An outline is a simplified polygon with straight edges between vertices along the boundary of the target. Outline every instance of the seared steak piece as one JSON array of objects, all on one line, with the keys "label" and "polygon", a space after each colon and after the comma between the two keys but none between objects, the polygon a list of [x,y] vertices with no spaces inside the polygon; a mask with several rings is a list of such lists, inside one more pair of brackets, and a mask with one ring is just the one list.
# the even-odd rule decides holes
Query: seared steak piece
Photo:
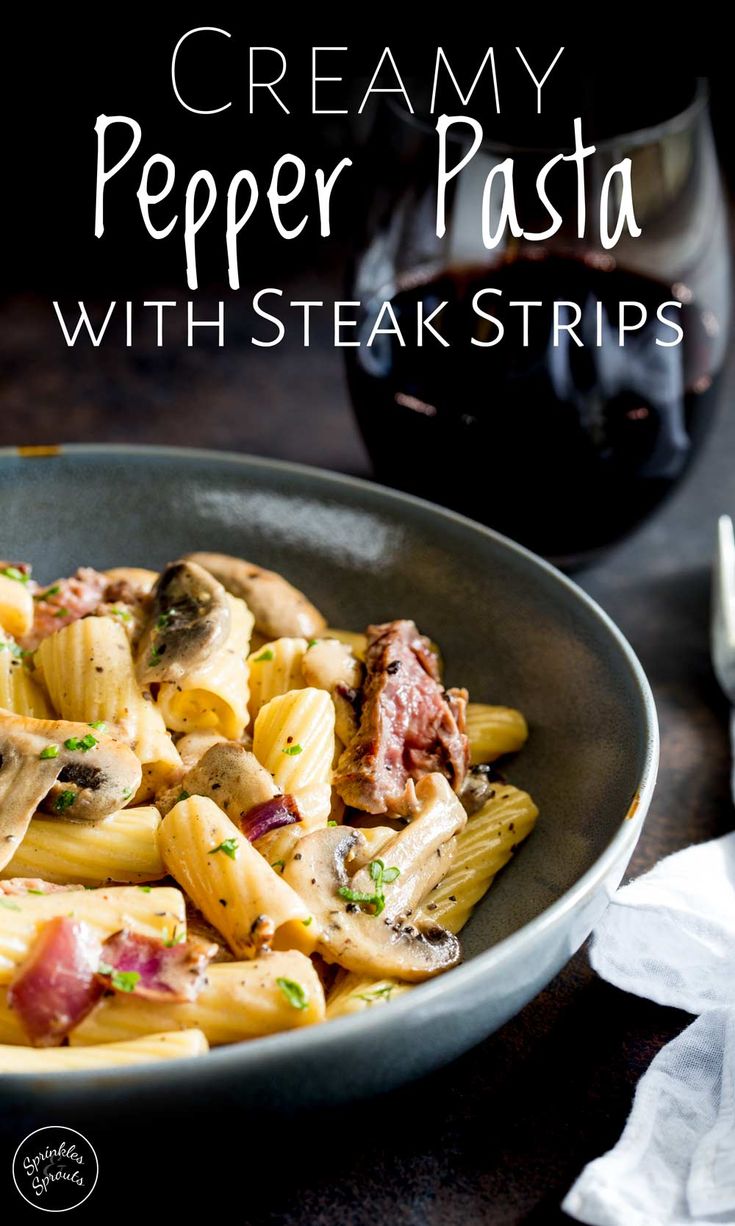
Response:
[{"label": "seared steak piece", "polygon": [[399,620],[367,628],[366,674],[359,730],[340,758],[333,786],[347,805],[375,814],[400,808],[409,780],[418,780],[427,773],[439,771],[446,775],[455,791],[461,788],[470,759],[465,727],[466,690],[444,690],[439,682],[437,661],[428,639],[420,634],[412,620]]}]

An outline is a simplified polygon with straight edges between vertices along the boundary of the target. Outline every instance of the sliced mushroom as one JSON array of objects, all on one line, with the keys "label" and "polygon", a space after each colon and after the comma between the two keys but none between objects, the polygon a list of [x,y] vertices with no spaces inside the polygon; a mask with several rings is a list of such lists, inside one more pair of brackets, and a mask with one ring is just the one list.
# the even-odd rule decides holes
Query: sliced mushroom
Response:
[{"label": "sliced mushroom", "polygon": [[189,794],[209,797],[236,823],[254,807],[270,800],[281,793],[272,777],[261,765],[252,753],[236,742],[221,741],[212,745],[177,786],[158,798],[159,810],[165,815],[181,796],[182,791]]},{"label": "sliced mushroom", "polygon": [[483,763],[471,767],[466,776],[459,794],[460,800],[468,816],[472,816],[490,799],[494,796],[497,788],[502,783],[502,778],[492,764]]},{"label": "sliced mushroom", "polygon": [[230,611],[222,585],[205,569],[190,561],[178,561],[167,566],[161,574],[152,592],[151,609],[138,646],[137,665],[139,680],[146,685],[156,682],[174,682],[209,658],[226,640],[230,626]]},{"label": "sliced mushroom", "polygon": [[348,646],[336,639],[327,638],[316,642],[304,654],[301,664],[302,672],[306,685],[327,690],[332,697],[335,707],[335,732],[342,744],[347,745],[358,732],[357,708],[364,669]]},{"label": "sliced mushroom", "polygon": [[203,552],[188,555],[188,559],[206,569],[232,594],[245,600],[255,619],[255,630],[267,640],[283,637],[317,637],[326,629],[326,620],[304,595],[279,574],[262,568],[256,564],[224,554]]},{"label": "sliced mushroom", "polygon": [[47,799],[53,813],[75,821],[98,821],[124,806],[141,784],[141,765],[129,747],[87,724],[56,720],[40,720],[0,710],[0,869],[4,868],[20,843],[37,808]]},{"label": "sliced mushroom", "polygon": [[447,871],[454,834],[464,826],[467,817],[443,775],[428,775],[417,785],[418,817],[381,848],[380,860],[372,862],[390,873],[390,883],[384,885],[383,909],[364,910],[366,900],[376,892],[376,878],[368,865],[349,876],[348,862],[365,858],[364,835],[358,830],[347,826],[317,830],[299,840],[297,851],[285,867],[283,877],[302,897],[323,929],[318,948],[324,957],[358,973],[417,981],[436,975],[459,961],[460,949],[456,937],[435,924],[406,922],[420,901]]},{"label": "sliced mushroom", "polygon": [[[437,772],[424,776],[415,786],[415,815],[412,821],[381,849],[380,856],[386,867],[397,868],[400,874],[387,892],[385,914],[391,917],[410,917],[420,902],[447,873],[454,851],[454,836],[467,824],[466,812],[444,776]],[[368,866],[353,874],[352,889],[369,893],[373,886]]]}]

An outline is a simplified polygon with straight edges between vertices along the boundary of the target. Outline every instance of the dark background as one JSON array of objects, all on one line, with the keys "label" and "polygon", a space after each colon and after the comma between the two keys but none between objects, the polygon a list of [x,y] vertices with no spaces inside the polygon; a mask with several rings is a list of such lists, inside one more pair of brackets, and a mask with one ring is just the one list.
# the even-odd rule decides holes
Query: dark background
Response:
[{"label": "dark background", "polygon": [[[298,44],[284,36],[288,21],[280,12],[268,28],[222,9],[165,18],[134,6],[102,16],[28,13],[6,35],[10,76],[6,82],[3,301],[0,311],[0,442],[9,444],[75,440],[169,442],[249,450],[366,474],[367,460],[349,411],[339,353],[332,349],[329,325],[317,323],[310,350],[291,340],[269,351],[234,343],[220,351],[205,342],[189,351],[176,339],[159,351],[145,335],[133,348],[67,349],[51,310],[50,299],[186,298],[183,246],[175,237],[159,244],[146,236],[134,200],[137,177],[121,174],[104,241],[92,236],[95,156],[94,122],[98,112],[131,114],[143,124],[143,144],[135,165],[157,150],[172,156],[182,177],[203,165],[224,176],[245,165],[259,171],[287,149],[327,167],[363,140],[365,124],[305,117],[308,95],[298,88]],[[622,994],[593,976],[583,950],[544,992],[501,1031],[451,1066],[382,1100],[284,1121],[219,1117],[198,1101],[186,1119],[142,1119],[119,1127],[112,1102],[90,1119],[36,1120],[17,1102],[1,1122],[0,1191],[7,1221],[27,1220],[10,1180],[10,1155],[29,1130],[49,1121],[82,1126],[102,1160],[99,1188],[79,1217],[123,1209],[145,1220],[155,1208],[179,1212],[204,1200],[210,1215],[260,1226],[366,1226],[382,1221],[418,1226],[561,1222],[558,1204],[583,1165],[616,1142],[637,1080],[657,1050],[687,1023],[688,1017]],[[660,783],[630,873],[638,873],[672,850],[732,828],[726,708],[710,670],[707,638],[709,565],[716,515],[735,508],[733,370],[727,370],[718,420],[690,477],[653,521],[579,579],[623,627],[651,678],[661,718],[663,749]],[[733,169],[727,48],[601,45],[597,38],[569,49],[570,80],[594,85],[622,126],[642,97],[695,72],[710,73],[719,144],[729,178]],[[243,91],[238,61],[250,43],[281,46],[294,66],[295,118],[282,122],[274,107],[251,119],[242,103],[223,116],[200,120],[181,111],[170,92],[169,52],[185,28],[220,24],[234,33],[230,47],[212,35],[221,63],[201,68],[196,86]],[[248,285],[278,284],[292,297],[336,297],[360,226],[360,176],[354,174],[331,240],[273,241],[269,223],[240,237]],[[341,18],[317,20],[300,47],[323,44],[354,47],[355,93],[360,94],[386,41],[399,50],[386,25],[375,39],[367,21],[353,34]],[[426,77],[426,48],[440,43],[453,55],[451,32],[460,26],[454,6],[439,37],[410,41],[400,59]],[[500,75],[514,58],[476,18],[455,41],[477,58],[478,47],[495,44]],[[201,255],[210,273],[201,293],[202,312],[221,289],[224,247]],[[568,133],[574,100],[560,96],[554,115]],[[512,119],[520,134],[528,122],[529,91]]]}]

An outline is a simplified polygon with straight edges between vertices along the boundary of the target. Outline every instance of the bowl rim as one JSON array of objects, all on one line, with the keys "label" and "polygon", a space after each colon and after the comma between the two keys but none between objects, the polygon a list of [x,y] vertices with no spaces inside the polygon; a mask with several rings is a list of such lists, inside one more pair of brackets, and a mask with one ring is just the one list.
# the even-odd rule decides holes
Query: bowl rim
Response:
[{"label": "bowl rim", "polygon": [[446,996],[467,994],[488,971],[506,963],[534,946],[537,938],[556,929],[568,914],[578,909],[595,892],[618,861],[628,861],[639,836],[654,791],[659,761],[659,728],[655,702],[648,678],[630,643],[606,611],[576,583],[544,559],[508,537],[461,514],[418,497],[363,478],[297,462],[213,449],[160,445],[89,443],[65,443],[37,449],[10,446],[0,447],[0,477],[8,459],[52,460],[85,455],[101,459],[106,456],[159,457],[183,461],[198,460],[309,478],[336,489],[363,490],[397,510],[406,504],[463,529],[466,533],[488,539],[521,558],[563,588],[600,623],[614,641],[630,671],[640,697],[646,743],[644,763],[628,812],[622,815],[619,828],[596,860],[567,891],[522,927],[468,961],[431,980],[412,986],[412,991],[390,1002],[390,1008],[369,1009],[321,1023],[213,1048],[202,1059],[183,1058],[118,1067],[48,1072],[7,1073],[0,1080],[0,1090],[16,1087],[46,1089],[50,1082],[55,1091],[79,1092],[88,1082],[91,1093],[126,1084],[148,1092],[166,1089],[170,1084],[231,1070],[245,1075],[250,1064],[278,1064],[282,1054],[312,1058],[338,1041],[387,1030],[415,1009],[429,1008]]}]

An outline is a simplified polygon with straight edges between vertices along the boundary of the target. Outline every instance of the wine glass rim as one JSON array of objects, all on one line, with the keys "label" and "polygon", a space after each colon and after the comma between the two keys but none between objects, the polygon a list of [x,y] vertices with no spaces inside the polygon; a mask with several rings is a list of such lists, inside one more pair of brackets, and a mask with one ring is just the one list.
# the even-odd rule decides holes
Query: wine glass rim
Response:
[{"label": "wine glass rim", "polygon": [[[657,123],[609,136],[595,142],[595,151],[599,152],[614,149],[622,145],[637,147],[655,143],[663,137],[686,129],[697,115],[707,107],[710,95],[707,77],[692,77],[693,89],[691,101],[681,110]],[[483,138],[479,149],[506,155],[521,154],[556,154],[565,152],[567,148],[557,145],[527,145],[505,142],[491,138]],[[408,111],[395,98],[387,98],[387,105],[395,114],[410,125],[433,134],[437,130],[426,120]],[[462,138],[449,132],[449,141],[462,144]]]}]

